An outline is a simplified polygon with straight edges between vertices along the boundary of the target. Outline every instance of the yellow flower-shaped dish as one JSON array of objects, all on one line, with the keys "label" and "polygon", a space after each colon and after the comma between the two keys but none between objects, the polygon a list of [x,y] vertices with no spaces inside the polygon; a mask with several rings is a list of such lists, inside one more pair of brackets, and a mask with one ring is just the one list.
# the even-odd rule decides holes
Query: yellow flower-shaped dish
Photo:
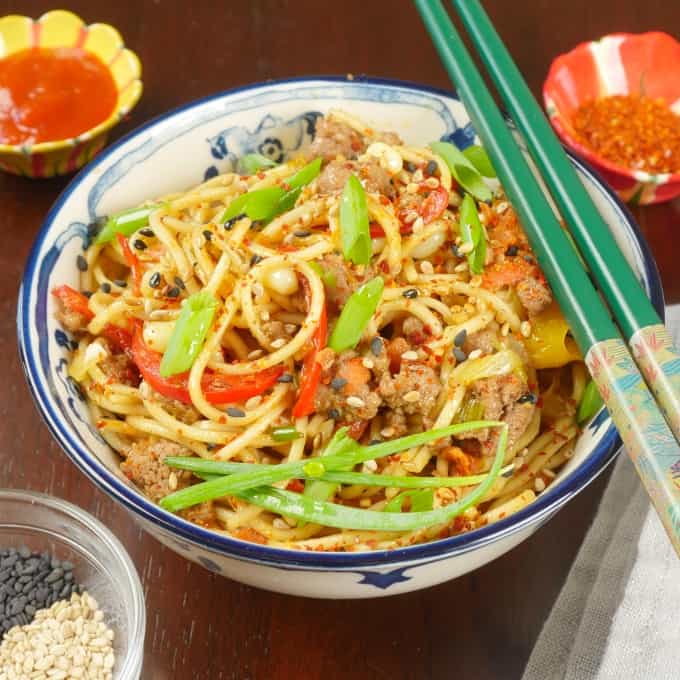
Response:
[{"label": "yellow flower-shaped dish", "polygon": [[34,47],[49,48],[78,47],[96,56],[109,70],[117,88],[117,103],[111,114],[96,126],[75,137],[63,140],[42,142],[31,145],[12,145],[0,144],[0,169],[16,174],[32,177],[49,177],[73,172],[85,164],[104,147],[109,129],[121,120],[135,105],[142,93],[141,66],[137,55],[126,48],[118,31],[110,25],[98,23],[87,25],[76,14],[63,10],[55,10],[46,13],[36,20],[25,16],[11,15],[0,18],[0,59],[22,50]]}]

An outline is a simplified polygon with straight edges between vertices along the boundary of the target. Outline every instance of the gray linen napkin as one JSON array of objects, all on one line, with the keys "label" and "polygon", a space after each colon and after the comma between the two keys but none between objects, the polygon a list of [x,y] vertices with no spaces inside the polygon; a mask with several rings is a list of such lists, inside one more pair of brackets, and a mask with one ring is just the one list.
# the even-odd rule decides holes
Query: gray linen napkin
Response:
[{"label": "gray linen napkin", "polygon": [[[559,596],[540,634],[521,680],[678,680],[680,676],[680,564],[626,454],[621,452],[596,515]],[[680,304],[667,308],[667,324],[676,341],[680,343]]]}]

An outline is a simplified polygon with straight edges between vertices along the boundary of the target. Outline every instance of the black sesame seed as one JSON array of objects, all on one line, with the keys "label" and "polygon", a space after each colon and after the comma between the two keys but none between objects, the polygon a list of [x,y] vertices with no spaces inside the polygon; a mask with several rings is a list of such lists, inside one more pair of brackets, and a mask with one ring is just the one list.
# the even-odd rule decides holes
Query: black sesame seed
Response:
[{"label": "black sesame seed", "polygon": [[376,445],[382,443],[382,440],[380,439],[373,439],[368,442],[368,446],[371,446]]},{"label": "black sesame seed", "polygon": [[241,409],[234,407],[228,407],[226,410],[227,414],[231,417],[237,418],[244,417],[245,417],[245,413],[246,412]]},{"label": "black sesame seed", "polygon": [[77,341],[73,340],[71,340],[69,344],[70,347],[72,351],[76,351],[78,349],[79,345],[79,344]]},{"label": "black sesame seed", "polygon": [[417,168],[416,164],[412,163],[414,162],[407,161],[405,164],[405,169],[409,172],[414,173]]},{"label": "black sesame seed", "polygon": [[463,329],[457,333],[454,339],[454,345],[457,347],[461,347],[465,342],[467,338],[467,329]]},{"label": "black sesame seed", "polygon": [[175,286],[168,289],[166,293],[166,296],[171,298],[175,298],[179,296],[180,294],[180,288]]},{"label": "black sesame seed", "polygon": [[76,259],[76,263],[78,268],[81,272],[86,272],[88,269],[88,265],[87,261],[85,257],[79,254]]},{"label": "black sesame seed", "polygon": [[339,390],[343,388],[347,383],[347,379],[340,377],[335,377],[331,382],[331,387],[335,390]]},{"label": "black sesame seed", "polygon": [[334,420],[335,420],[339,419],[341,414],[340,413],[338,409],[330,409],[327,413],[328,417]]},{"label": "black sesame seed", "polygon": [[529,255],[525,255],[523,259],[527,262],[531,264],[533,264],[534,263],[534,259],[530,256]]},{"label": "black sesame seed", "polygon": [[127,287],[127,283],[125,280],[117,279],[116,279],[112,282],[117,286],[123,288]]},{"label": "black sesame seed", "polygon": [[111,287],[110,283],[106,282],[103,282],[100,286],[101,291],[107,294],[111,292]]},{"label": "black sesame seed", "polygon": [[293,377],[291,374],[285,373],[280,376],[277,380],[278,383],[292,383],[293,381]]},{"label": "black sesame seed", "polygon": [[294,236],[298,238],[305,238],[311,235],[311,232],[307,230],[300,230],[294,232]]},{"label": "black sesame seed", "polygon": [[82,293],[85,297],[89,299],[93,294],[93,292],[88,290],[83,290]]},{"label": "black sesame seed", "polygon": [[418,297],[418,290],[414,288],[411,288],[406,290],[402,293],[403,297],[410,299],[414,299]]},{"label": "black sesame seed", "polygon": [[519,397],[518,401],[516,402],[521,404],[526,403],[536,404],[538,401],[538,396],[532,392],[528,392]]},{"label": "black sesame seed", "polygon": [[371,351],[376,357],[380,355],[382,351],[383,347],[383,341],[379,336],[375,336],[371,341],[370,346]]},{"label": "black sesame seed", "polygon": [[102,223],[94,222],[87,225],[87,234],[91,239],[98,235],[102,227]]},{"label": "black sesame seed", "polygon": [[212,232],[208,230],[204,230],[203,232],[204,238],[205,236],[206,241],[211,241],[213,236]]},{"label": "black sesame seed", "polygon": [[260,231],[264,226],[264,221],[262,220],[253,220],[250,225],[249,229],[252,230]]},{"label": "black sesame seed", "polygon": [[430,160],[427,164],[425,170],[425,174],[429,176],[434,176],[438,168],[438,164],[434,160]]},{"label": "black sesame seed", "polygon": [[512,245],[507,248],[505,255],[509,257],[513,257],[517,255],[518,253],[518,246],[516,245]]},{"label": "black sesame seed", "polygon": [[259,255],[256,254],[251,257],[250,262],[250,267],[254,266],[260,262],[261,262],[263,258]]},{"label": "black sesame seed", "polygon": [[147,245],[144,241],[140,239],[136,239],[133,243],[133,247],[138,250],[142,251],[146,249]]},{"label": "black sesame seed", "polygon": [[458,347],[454,347],[453,353],[455,358],[456,358],[457,362],[463,362],[467,359],[467,355]]},{"label": "black sesame seed", "polygon": [[184,290],[186,287],[184,282],[179,276],[175,276],[174,278],[174,282],[180,289]]},{"label": "black sesame seed", "polygon": [[217,449],[217,444],[212,443],[208,443],[206,446],[206,449],[210,451],[215,449],[216,447]]},{"label": "black sesame seed", "polygon": [[454,243],[451,247],[451,250],[454,256],[459,258],[464,256],[463,255],[460,251],[458,245]]},{"label": "black sesame seed", "polygon": [[138,232],[142,235],[146,237],[154,237],[155,235],[154,231],[150,228],[143,228]]},{"label": "black sesame seed", "polygon": [[157,288],[160,284],[161,280],[161,276],[159,272],[154,272],[149,279],[148,284],[151,288]]},{"label": "black sesame seed", "polygon": [[224,223],[224,227],[227,231],[231,230],[238,221],[245,217],[245,214],[242,213],[228,220]]}]

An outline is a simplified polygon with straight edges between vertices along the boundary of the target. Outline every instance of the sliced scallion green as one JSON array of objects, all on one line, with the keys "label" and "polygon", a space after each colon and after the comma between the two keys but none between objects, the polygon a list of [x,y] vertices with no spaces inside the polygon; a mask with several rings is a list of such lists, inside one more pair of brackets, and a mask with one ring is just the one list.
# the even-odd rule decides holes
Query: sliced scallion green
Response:
[{"label": "sliced scallion green", "polygon": [[468,192],[479,200],[487,202],[492,199],[492,192],[484,181],[480,173],[469,159],[455,146],[447,142],[431,142],[430,147],[437,155],[443,158],[457,182]]},{"label": "sliced scallion green", "polygon": [[355,347],[360,340],[365,328],[376,310],[381,298],[384,286],[384,280],[380,277],[376,277],[364,284],[350,296],[342,310],[329,339],[328,346],[335,351],[338,352]]},{"label": "sliced scallion green", "polygon": [[370,262],[372,251],[368,211],[365,190],[355,175],[350,175],[346,183],[341,196],[339,213],[342,247],[345,260],[358,264],[366,265]]},{"label": "sliced scallion green", "polygon": [[286,442],[295,440],[303,436],[294,426],[283,426],[275,428],[271,431],[271,438],[278,442]]},{"label": "sliced scallion green", "polygon": [[486,238],[485,233],[480,221],[476,205],[474,200],[470,194],[466,194],[462,202],[459,215],[460,221],[461,237],[464,243],[468,243],[472,245],[472,249],[467,256],[470,271],[475,274],[481,274],[484,268],[484,264],[486,257]]},{"label": "sliced scallion green", "polygon": [[239,160],[238,168],[241,173],[247,175],[252,175],[263,169],[267,169],[275,167],[276,163],[270,159],[257,153],[243,155]]},{"label": "sliced scallion green", "polygon": [[117,233],[121,234],[128,237],[140,229],[148,225],[149,217],[152,213],[164,204],[151,204],[122,211],[110,216],[99,233],[94,241],[95,244],[103,244],[109,242],[114,239]]},{"label": "sliced scallion green", "polygon": [[406,499],[410,499],[410,510],[413,512],[428,511],[433,509],[434,495],[434,491],[430,488],[415,490],[405,491],[395,496],[387,503],[383,509],[384,512],[401,512]]},{"label": "sliced scallion green", "polygon": [[595,382],[591,379],[588,383],[583,393],[577,412],[577,422],[580,424],[586,421],[598,412],[604,403]]},{"label": "sliced scallion green", "polygon": [[472,145],[463,150],[464,156],[468,159],[481,175],[488,178],[495,178],[497,175],[485,150],[482,146],[476,145]]}]

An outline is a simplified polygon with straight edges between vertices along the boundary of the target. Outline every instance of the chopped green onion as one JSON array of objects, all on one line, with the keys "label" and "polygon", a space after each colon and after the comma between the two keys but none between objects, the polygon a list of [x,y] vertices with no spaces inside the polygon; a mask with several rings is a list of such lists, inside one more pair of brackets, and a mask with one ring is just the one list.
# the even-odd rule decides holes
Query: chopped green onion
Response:
[{"label": "chopped green onion", "polygon": [[502,427],[493,463],[488,474],[482,483],[455,503],[432,510],[405,513],[395,512],[380,512],[355,508],[313,499],[300,494],[271,487],[250,488],[237,494],[240,498],[269,511],[289,517],[330,527],[349,529],[384,531],[412,531],[443,523],[448,522],[481,500],[493,485],[500,471],[507,444],[508,428],[505,423],[494,423]]},{"label": "chopped green onion", "polygon": [[253,153],[242,156],[239,161],[239,170],[242,174],[251,175],[256,173],[260,170],[275,167],[276,163],[270,159],[258,153]]},{"label": "chopped green onion", "polygon": [[277,185],[247,192],[239,196],[230,203],[220,219],[221,222],[226,222],[242,214],[254,221],[267,221],[293,208],[302,188],[316,177],[320,171],[322,159],[318,158],[305,166],[295,174],[284,181],[287,189]]},{"label": "chopped green onion", "polygon": [[212,322],[219,303],[209,291],[199,291],[186,299],[171,335],[160,365],[160,376],[166,377],[184,372],[190,369],[203,346],[208,331]]},{"label": "chopped green onion", "polygon": [[367,282],[352,294],[346,302],[336,323],[328,343],[330,348],[337,352],[355,347],[360,340],[364,330],[376,310],[381,298],[384,286],[384,280],[380,277],[376,277]]},{"label": "chopped green onion", "polygon": [[484,264],[486,257],[486,238],[485,233],[480,221],[475,202],[470,194],[466,194],[461,205],[459,214],[460,220],[461,235],[463,242],[472,244],[472,249],[467,256],[470,271],[475,274],[481,274],[484,268]]},{"label": "chopped green onion", "polygon": [[274,440],[278,442],[289,442],[304,436],[294,426],[283,426],[281,427],[275,428],[271,431],[271,435]]},{"label": "chopped green onion", "polygon": [[591,379],[584,390],[577,412],[577,422],[580,424],[586,421],[596,414],[603,405],[603,400],[594,381]]},{"label": "chopped green onion", "polygon": [[497,175],[485,150],[482,146],[476,145],[472,145],[463,150],[464,156],[468,159],[481,175],[488,178],[495,178]]},{"label": "chopped green onion", "polygon": [[411,509],[412,512],[428,511],[433,509],[434,499],[434,492],[432,488],[419,490],[406,491],[399,494],[390,500],[383,509],[384,512],[402,512],[403,504],[407,498],[410,499]]},{"label": "chopped green onion", "polygon": [[94,242],[96,244],[101,244],[109,242],[114,239],[117,233],[120,233],[127,237],[131,236],[135,232],[144,227],[148,224],[150,215],[164,204],[153,204],[134,208],[123,211],[110,216],[102,229],[97,236]]},{"label": "chopped green onion", "polygon": [[311,477],[320,477],[324,473],[326,469],[323,463],[316,459],[314,459],[307,462],[303,468],[304,474]]},{"label": "chopped green onion", "polygon": [[456,414],[455,421],[461,423],[473,420],[479,420],[484,418],[485,408],[483,402],[477,398],[466,395],[460,408]]},{"label": "chopped green onion", "polygon": [[343,255],[345,260],[364,265],[369,264],[372,253],[368,211],[365,190],[355,175],[350,175],[346,183],[341,196],[339,215]]},{"label": "chopped green onion", "polygon": [[324,270],[318,262],[312,261],[307,262],[311,268],[318,274],[325,286],[329,289],[334,289],[337,285],[337,279],[335,273],[331,270]]},{"label": "chopped green onion", "polygon": [[[464,432],[504,425],[498,421],[478,421],[459,424],[406,436],[367,447],[362,446],[347,435],[348,427],[342,427],[335,434],[325,449],[334,452],[323,456],[323,467],[327,470],[341,470],[351,468],[355,465],[366,461],[376,459],[415,447],[424,445],[434,440]],[[275,465],[262,466],[239,473],[190,486],[168,495],[160,501],[160,505],[166,509],[174,512],[200,503],[227,495],[237,494],[244,490],[304,476],[304,469],[308,462],[303,460]]]},{"label": "chopped green onion", "polygon": [[[487,474],[451,477],[431,477],[399,476],[336,470],[326,470],[318,480],[314,478],[313,483],[329,482],[335,487],[340,484],[382,487],[409,488],[449,488],[469,486],[479,484],[486,478]],[[255,464],[209,460],[191,457],[177,456],[179,457],[166,457],[163,462],[171,467],[190,471],[203,478],[224,476],[262,468],[269,467],[262,464]],[[506,466],[501,470],[501,474],[511,472],[515,467],[511,464]],[[303,470],[301,478],[308,479]]]},{"label": "chopped green onion", "polygon": [[479,200],[486,202],[492,200],[492,193],[479,172],[468,158],[456,147],[452,144],[445,142],[432,142],[429,147],[438,155],[443,158],[457,182],[467,191]]}]

